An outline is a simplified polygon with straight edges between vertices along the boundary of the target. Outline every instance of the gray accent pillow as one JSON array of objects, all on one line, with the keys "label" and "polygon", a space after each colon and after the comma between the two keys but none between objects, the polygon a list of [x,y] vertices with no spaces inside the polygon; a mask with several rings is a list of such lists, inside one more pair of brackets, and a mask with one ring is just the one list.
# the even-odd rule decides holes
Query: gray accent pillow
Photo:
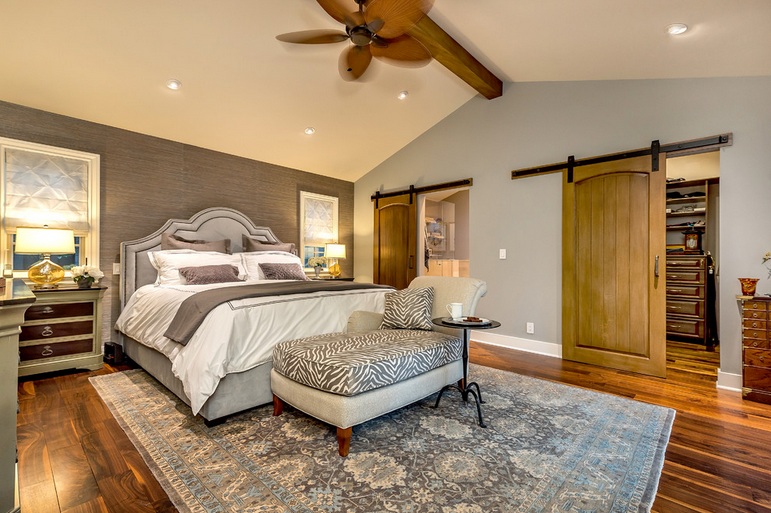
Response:
[{"label": "gray accent pillow", "polygon": [[237,267],[232,265],[223,264],[221,265],[212,265],[193,267],[185,267],[178,270],[179,274],[185,279],[187,284],[192,285],[220,283],[243,281],[238,276],[239,272]]},{"label": "gray accent pillow", "polygon": [[291,263],[258,263],[259,266],[267,280],[311,280],[306,275],[302,268],[299,264]]},{"label": "gray accent pillow", "polygon": [[431,317],[434,292],[433,286],[424,288],[410,288],[385,294],[385,308],[380,329],[407,329],[432,330],[433,326]]},{"label": "gray accent pillow", "polygon": [[214,251],[227,254],[231,254],[230,243],[230,239],[225,239],[216,241],[194,240],[189,240],[177,235],[167,233],[163,233],[161,240],[161,250],[189,249],[199,251]]},{"label": "gray accent pillow", "polygon": [[272,243],[264,241],[258,241],[243,234],[242,239],[243,252],[268,251],[284,251],[290,253],[294,253],[295,249],[295,243]]}]

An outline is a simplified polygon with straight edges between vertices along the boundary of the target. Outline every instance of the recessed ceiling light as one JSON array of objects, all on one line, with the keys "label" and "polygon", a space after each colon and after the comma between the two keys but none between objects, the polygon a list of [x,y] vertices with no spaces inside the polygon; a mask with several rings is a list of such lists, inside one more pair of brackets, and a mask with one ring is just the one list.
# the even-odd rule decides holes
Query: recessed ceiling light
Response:
[{"label": "recessed ceiling light", "polygon": [[685,33],[688,29],[687,25],[680,23],[674,23],[667,26],[667,30],[668,34],[673,35],[679,35]]},{"label": "recessed ceiling light", "polygon": [[314,127],[307,127],[306,129],[305,127],[304,133],[307,135],[313,135],[315,132],[316,131]]},{"label": "recessed ceiling light", "polygon": [[402,90],[404,91],[399,92],[397,96],[398,99],[400,100],[404,100],[408,97],[409,93],[407,90]]},{"label": "recessed ceiling light", "polygon": [[176,79],[171,79],[166,82],[166,87],[172,90],[178,90],[180,89],[182,85],[180,81]]}]

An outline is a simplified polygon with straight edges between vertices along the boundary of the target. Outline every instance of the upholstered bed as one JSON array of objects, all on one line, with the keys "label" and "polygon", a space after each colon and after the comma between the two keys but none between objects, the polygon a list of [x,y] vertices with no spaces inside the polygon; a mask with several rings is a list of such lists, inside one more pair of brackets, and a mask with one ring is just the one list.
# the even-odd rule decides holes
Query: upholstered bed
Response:
[{"label": "upholstered bed", "polygon": [[[308,287],[319,290],[290,296],[246,298],[228,301],[212,310],[188,341],[174,342],[171,326],[164,334],[163,327],[169,325],[167,315],[182,309],[180,297],[203,297],[219,287],[235,289],[261,286],[266,278],[260,270],[261,279],[255,279],[257,283],[226,283],[219,285],[192,285],[161,282],[165,271],[158,266],[159,255],[178,258],[208,254],[189,251],[161,251],[161,242],[172,235],[186,241],[217,241],[229,239],[233,259],[261,259],[278,252],[243,253],[243,245],[252,241],[286,249],[270,228],[257,226],[243,214],[230,208],[210,208],[197,213],[187,220],[170,220],[147,237],[121,243],[121,315],[116,324],[125,353],[189,405],[208,422],[272,401],[270,378],[272,345],[299,336],[344,330],[349,315],[356,310],[383,310],[386,288],[357,284],[308,282]],[[196,376],[202,355],[212,355],[213,364],[200,371],[208,374],[204,380]],[[169,308],[141,301],[164,301],[167,296]],[[198,381],[207,382],[208,389],[201,392],[196,389]],[[248,273],[246,264],[240,272],[255,276],[256,270]],[[284,252],[286,262],[293,258]]]}]

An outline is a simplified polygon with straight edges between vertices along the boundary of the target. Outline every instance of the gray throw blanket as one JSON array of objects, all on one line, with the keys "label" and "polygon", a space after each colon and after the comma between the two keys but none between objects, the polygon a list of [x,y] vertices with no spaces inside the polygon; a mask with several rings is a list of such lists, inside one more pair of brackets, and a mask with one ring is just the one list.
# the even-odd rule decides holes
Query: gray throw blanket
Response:
[{"label": "gray throw blanket", "polygon": [[218,288],[199,292],[184,300],[181,304],[175,316],[164,334],[168,338],[185,346],[188,342],[210,311],[225,302],[242,299],[257,297],[298,294],[321,291],[334,291],[380,289],[391,289],[391,286],[339,281],[300,281],[267,283],[262,281],[253,285],[233,286]]}]

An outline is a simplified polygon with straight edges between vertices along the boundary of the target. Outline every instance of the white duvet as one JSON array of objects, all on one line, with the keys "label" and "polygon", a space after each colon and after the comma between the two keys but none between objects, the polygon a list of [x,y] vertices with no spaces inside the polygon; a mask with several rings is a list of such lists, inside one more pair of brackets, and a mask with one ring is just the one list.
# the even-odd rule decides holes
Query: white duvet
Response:
[{"label": "white duvet", "polygon": [[[252,298],[223,303],[210,312],[188,343],[183,346],[163,336],[181,303],[196,292],[224,286],[239,286],[233,283],[208,285],[144,285],[133,294],[116,322],[116,329],[135,340],[159,351],[171,360],[173,373],[183,384],[195,415],[214,392],[220,380],[228,374],[245,371],[271,360],[273,346],[279,342],[318,334],[344,331],[349,315],[356,310],[383,312],[386,289],[321,292],[293,295]],[[256,282],[246,282],[242,285],[252,285]]]}]

